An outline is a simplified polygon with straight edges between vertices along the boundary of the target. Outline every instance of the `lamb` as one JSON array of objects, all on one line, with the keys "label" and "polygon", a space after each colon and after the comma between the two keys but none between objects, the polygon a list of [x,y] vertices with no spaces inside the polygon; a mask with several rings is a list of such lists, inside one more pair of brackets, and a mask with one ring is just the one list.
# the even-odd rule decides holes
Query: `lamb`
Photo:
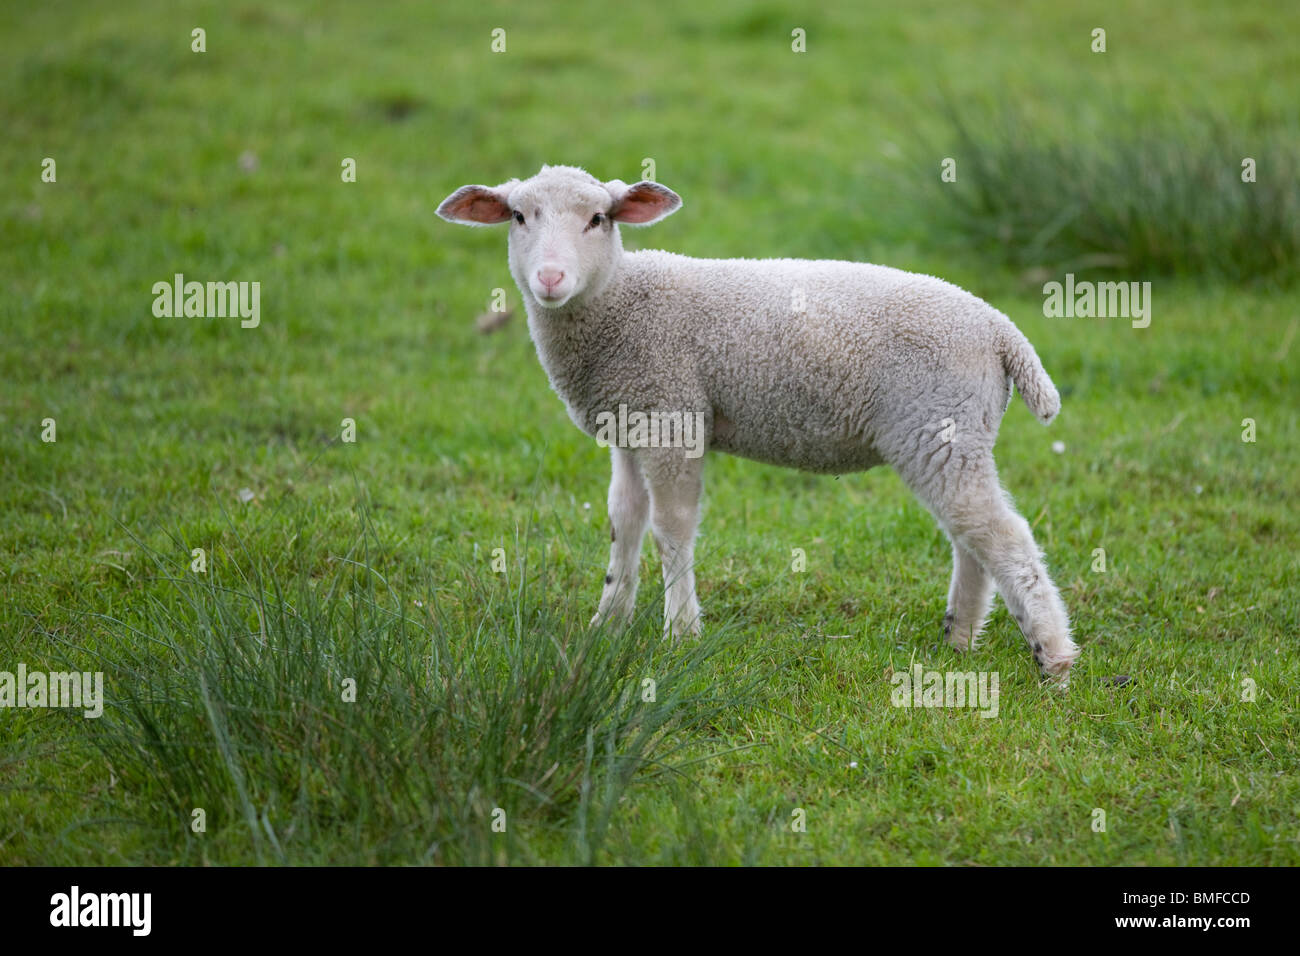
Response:
[{"label": "lamb", "polygon": [[682,207],[680,196],[658,182],[602,182],[578,167],[544,166],[536,176],[495,186],[463,185],[439,205],[439,217],[469,226],[509,223],[508,262],[526,308],[529,332],[552,387],[579,429],[611,446],[612,474],[608,498],[611,541],[609,568],[593,625],[627,621],[634,611],[641,546],[649,525],[662,558],[667,636],[701,633],[694,577],[694,545],[699,519],[704,461],[667,435],[611,439],[611,418],[656,414],[659,421],[700,421],[706,448],[766,463],[837,475],[889,463],[930,511],[951,542],[954,565],[942,630],[956,650],[972,650],[985,624],[996,586],[1045,675],[1063,685],[1078,654],[1064,604],[1024,518],[1016,512],[998,480],[992,450],[1014,383],[1032,413],[1046,425],[1060,410],[1060,397],[1029,341],[1006,316],[970,293],[937,278],[871,264],[806,260],[696,259],[661,251],[624,252],[618,226],[654,224]]}]

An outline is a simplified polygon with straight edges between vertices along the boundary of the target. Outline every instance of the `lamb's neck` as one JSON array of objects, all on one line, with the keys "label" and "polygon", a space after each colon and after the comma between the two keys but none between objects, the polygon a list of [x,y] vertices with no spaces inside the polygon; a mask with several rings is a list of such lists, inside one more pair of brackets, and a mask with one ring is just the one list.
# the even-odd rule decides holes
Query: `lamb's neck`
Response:
[{"label": "lamb's neck", "polygon": [[529,331],[540,361],[555,391],[568,402],[576,397],[573,392],[574,383],[584,378],[592,363],[600,360],[603,341],[608,346],[610,313],[598,299],[585,301],[580,305],[569,305],[556,309],[547,309],[525,298]]}]

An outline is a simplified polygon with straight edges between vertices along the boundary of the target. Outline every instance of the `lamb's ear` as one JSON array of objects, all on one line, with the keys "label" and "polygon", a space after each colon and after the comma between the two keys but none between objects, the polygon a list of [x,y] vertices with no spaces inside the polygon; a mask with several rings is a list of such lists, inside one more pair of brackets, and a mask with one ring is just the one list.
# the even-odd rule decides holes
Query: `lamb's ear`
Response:
[{"label": "lamb's ear", "polygon": [[611,218],[618,222],[630,224],[650,224],[663,219],[681,207],[683,201],[675,192],[653,181],[641,181],[629,186],[617,179],[605,184],[615,202],[610,211]]},{"label": "lamb's ear", "polygon": [[437,210],[437,215],[450,222],[472,225],[489,225],[508,221],[512,215],[508,202],[510,192],[519,181],[515,179],[496,187],[477,185],[462,186],[441,203]]}]

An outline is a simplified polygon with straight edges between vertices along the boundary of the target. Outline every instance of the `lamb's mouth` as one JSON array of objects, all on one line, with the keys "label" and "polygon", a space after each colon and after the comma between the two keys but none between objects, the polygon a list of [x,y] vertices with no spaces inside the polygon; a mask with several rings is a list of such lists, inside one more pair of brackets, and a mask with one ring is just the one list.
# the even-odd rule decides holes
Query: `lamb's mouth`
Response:
[{"label": "lamb's mouth", "polygon": [[558,308],[568,302],[572,297],[572,292],[566,292],[555,294],[540,294],[534,291],[534,295],[540,305],[547,308]]}]

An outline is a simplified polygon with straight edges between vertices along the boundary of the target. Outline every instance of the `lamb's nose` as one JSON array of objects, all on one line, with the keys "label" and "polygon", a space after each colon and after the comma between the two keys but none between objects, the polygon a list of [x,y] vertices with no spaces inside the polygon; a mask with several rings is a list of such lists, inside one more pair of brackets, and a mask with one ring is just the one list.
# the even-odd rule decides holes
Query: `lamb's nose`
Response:
[{"label": "lamb's nose", "polygon": [[539,270],[538,275],[538,279],[546,288],[548,293],[563,280],[565,273],[559,270]]}]

